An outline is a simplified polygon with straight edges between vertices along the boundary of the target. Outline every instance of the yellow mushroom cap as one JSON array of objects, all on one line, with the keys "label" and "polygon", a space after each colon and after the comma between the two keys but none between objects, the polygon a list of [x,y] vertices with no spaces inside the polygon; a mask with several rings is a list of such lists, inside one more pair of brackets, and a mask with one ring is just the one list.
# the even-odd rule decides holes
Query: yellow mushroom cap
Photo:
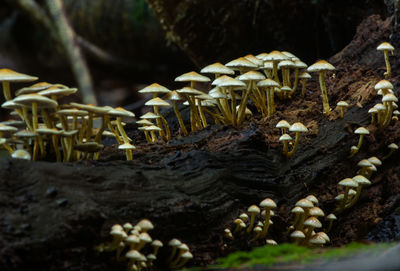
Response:
[{"label": "yellow mushroom cap", "polygon": [[175,81],[178,82],[209,82],[210,80],[211,79],[207,77],[196,72],[192,71],[181,75],[175,78]]},{"label": "yellow mushroom cap", "polygon": [[3,68],[4,69],[0,69],[0,82],[4,81],[11,82],[29,82],[34,81],[38,79],[38,77],[31,76],[26,74],[20,73],[14,71],[9,69]]},{"label": "yellow mushroom cap", "polygon": [[136,149],[136,147],[129,143],[126,143],[119,145],[118,149],[123,150],[132,150]]},{"label": "yellow mushroom cap", "polygon": [[319,202],[317,198],[313,195],[309,195],[305,198],[307,199],[313,203],[314,204],[318,204]]},{"label": "yellow mushroom cap", "polygon": [[316,233],[316,234],[325,239],[326,242],[330,242],[330,239],[328,235],[324,232],[320,232]]},{"label": "yellow mushroom cap", "polygon": [[275,202],[271,199],[269,198],[267,198],[262,201],[261,202],[259,205],[260,207],[265,208],[276,208],[277,206]]},{"label": "yellow mushroom cap", "polygon": [[300,74],[299,77],[301,79],[308,79],[312,78],[310,74],[306,72],[304,72]]},{"label": "yellow mushroom cap", "polygon": [[280,52],[276,50],[275,50],[273,51],[272,51],[266,56],[261,60],[268,61],[282,61],[290,58],[287,56]]},{"label": "yellow mushroom cap", "polygon": [[261,53],[255,56],[257,58],[261,60],[263,60],[264,57],[268,56],[268,53],[264,52],[262,53]]},{"label": "yellow mushroom cap", "polygon": [[209,65],[203,68],[200,72],[203,73],[222,74],[228,74],[233,75],[235,72],[233,70],[218,62],[215,63],[210,65]]},{"label": "yellow mushroom cap", "polygon": [[356,134],[364,135],[368,135],[370,134],[368,130],[367,129],[363,127],[361,127],[357,128],[354,132]]},{"label": "yellow mushroom cap", "polygon": [[295,66],[294,62],[291,62],[293,61],[287,59],[287,60],[280,61],[278,65],[278,67],[279,69],[284,68],[294,68]]},{"label": "yellow mushroom cap", "polygon": [[0,124],[0,132],[12,132],[10,133],[16,132],[19,130],[15,127],[2,124]]},{"label": "yellow mushroom cap", "polygon": [[302,207],[298,206],[294,207],[291,211],[293,213],[304,213],[304,209]]},{"label": "yellow mushroom cap", "polygon": [[144,127],[144,130],[147,131],[161,131],[161,128],[157,127],[159,126],[152,125],[150,126],[148,126]]},{"label": "yellow mushroom cap", "polygon": [[232,69],[237,70],[241,68],[257,68],[257,65],[243,57],[241,57],[236,59],[235,59],[225,64],[225,66],[226,66]]},{"label": "yellow mushroom cap", "polygon": [[305,63],[297,59],[293,60],[292,58],[292,60],[294,63],[295,68],[301,69],[306,68],[309,66]]},{"label": "yellow mushroom cap", "polygon": [[142,220],[137,223],[137,224],[142,230],[146,231],[154,229],[154,227],[151,221],[147,219],[142,219]]},{"label": "yellow mushroom cap", "polygon": [[247,211],[250,213],[255,214],[260,213],[260,211],[259,207],[255,205],[251,205],[248,209]]},{"label": "yellow mushroom cap", "polygon": [[320,216],[324,216],[325,215],[323,211],[323,210],[318,207],[313,207],[309,210],[309,214],[312,216],[316,216],[316,217]]},{"label": "yellow mushroom cap", "polygon": [[314,207],[314,204],[310,201],[306,199],[300,199],[300,200],[296,202],[295,206],[297,207],[306,208],[310,208]]},{"label": "yellow mushroom cap", "polygon": [[152,112],[148,112],[146,113],[139,118],[142,119],[156,119],[161,117],[156,114]]},{"label": "yellow mushroom cap", "polygon": [[369,158],[368,157],[368,161],[374,165],[377,166],[383,165],[382,164],[381,160],[374,156]]},{"label": "yellow mushroom cap", "polygon": [[248,219],[248,215],[245,213],[241,213],[243,214],[240,214],[239,218],[243,221],[246,221]]},{"label": "yellow mushroom cap", "polygon": [[26,106],[30,105],[33,103],[37,103],[38,108],[54,108],[58,106],[57,102],[47,97],[36,94],[27,94],[25,95],[21,95],[13,99],[14,103],[19,104]]},{"label": "yellow mushroom cap", "polygon": [[258,82],[257,85],[259,87],[277,87],[280,85],[277,82],[271,79],[265,79],[263,80]]},{"label": "yellow mushroom cap", "polygon": [[283,134],[281,137],[280,135],[279,142],[284,141],[291,141],[292,139],[292,137],[291,136],[287,134]]},{"label": "yellow mushroom cap", "polygon": [[322,227],[322,223],[315,217],[310,217],[304,221],[304,225],[307,226],[313,227],[314,228],[318,228]]},{"label": "yellow mushroom cap", "polygon": [[308,130],[302,123],[298,122],[297,122],[290,126],[289,131],[294,132],[307,132]]},{"label": "yellow mushroom cap", "polygon": [[159,240],[154,240],[151,245],[154,247],[163,247],[163,243]]},{"label": "yellow mushroom cap", "polygon": [[243,57],[256,65],[260,67],[261,66],[263,65],[263,61],[260,59],[251,54],[249,54]]},{"label": "yellow mushroom cap", "polygon": [[29,160],[31,159],[31,155],[26,150],[18,149],[20,150],[16,150],[12,153],[11,157],[15,159],[22,159]]},{"label": "yellow mushroom cap", "polygon": [[318,72],[322,71],[335,70],[335,67],[326,61],[324,60],[320,60],[307,68],[307,71],[310,72]]},{"label": "yellow mushroom cap", "polygon": [[393,86],[391,82],[387,80],[383,79],[384,80],[380,80],[374,87],[375,90],[388,89],[393,89]]},{"label": "yellow mushroom cap", "polygon": [[[217,80],[217,86],[222,87],[245,87],[246,85],[245,83],[239,80],[232,78],[228,76],[221,76],[212,82],[213,85]],[[221,80],[218,80],[219,79]]]},{"label": "yellow mushroom cap", "polygon": [[139,237],[140,241],[142,241],[146,243],[148,243],[152,242],[152,239],[148,233],[144,232],[142,233],[140,233]]},{"label": "yellow mushroom cap", "polygon": [[140,261],[142,258],[142,254],[136,250],[131,250],[127,252],[125,256],[126,256],[126,258],[135,260],[136,261]]},{"label": "yellow mushroom cap", "polygon": [[168,244],[169,246],[176,247],[180,246],[182,244],[181,241],[177,240],[179,239],[173,238],[175,239],[171,239]]},{"label": "yellow mushroom cap", "polygon": [[348,107],[349,105],[347,102],[343,101],[339,101],[337,104],[337,106],[344,107]]},{"label": "yellow mushroom cap", "polygon": [[267,239],[266,242],[267,245],[278,245],[276,241],[271,239]]},{"label": "yellow mushroom cap", "polygon": [[297,230],[293,232],[292,232],[290,236],[290,237],[295,238],[304,239],[305,237],[304,233],[302,231],[298,230]]},{"label": "yellow mushroom cap", "polygon": [[146,106],[169,106],[171,105],[167,102],[158,97],[157,97],[155,98],[154,98],[150,100],[145,103]]},{"label": "yellow mushroom cap", "polygon": [[60,98],[61,97],[68,96],[77,92],[77,88],[64,88],[52,86],[44,90],[39,91],[38,94],[44,96],[55,96]]},{"label": "yellow mushroom cap", "polygon": [[157,83],[154,83],[138,91],[140,93],[169,93],[170,91],[169,89]]},{"label": "yellow mushroom cap", "polygon": [[282,120],[278,122],[276,126],[276,128],[285,128],[289,129],[291,126],[286,120]]},{"label": "yellow mushroom cap", "polygon": [[390,143],[392,144],[388,145],[388,148],[395,150],[399,149],[398,148],[398,145],[394,143]]},{"label": "yellow mushroom cap", "polygon": [[[184,88],[176,90],[179,94],[194,95],[200,95],[204,93],[196,89],[189,87],[184,87]],[[224,77],[222,76],[218,78]]]},{"label": "yellow mushroom cap", "polygon": [[183,259],[192,259],[193,257],[192,253],[191,253],[188,251],[184,253],[181,255],[182,260]]},{"label": "yellow mushroom cap", "polygon": [[299,58],[294,55],[294,54],[287,51],[281,51],[281,53],[288,57],[290,60],[295,61],[295,60],[299,60]]},{"label": "yellow mushroom cap", "polygon": [[311,244],[318,245],[322,245],[326,243],[326,240],[321,236],[317,234],[316,234],[312,236],[309,241]]},{"label": "yellow mushroom cap", "polygon": [[371,183],[368,179],[361,175],[357,175],[355,176],[351,179],[359,185],[370,185]]},{"label": "yellow mushroom cap", "polygon": [[238,79],[242,81],[257,81],[264,80],[265,78],[265,76],[259,72],[255,71],[249,71],[239,76]]},{"label": "yellow mushroom cap", "polygon": [[41,82],[37,83],[28,87],[25,87],[20,89],[16,91],[15,95],[17,96],[21,95],[26,94],[36,93],[40,91],[48,88],[52,86],[52,84],[45,82]]},{"label": "yellow mushroom cap", "polygon": [[332,213],[330,214],[326,217],[328,220],[337,220],[337,217]]},{"label": "yellow mushroom cap", "polygon": [[398,102],[398,101],[397,97],[393,94],[390,93],[383,96],[385,97],[382,98],[382,102]]},{"label": "yellow mushroom cap", "polygon": [[377,48],[377,50],[384,51],[393,51],[394,49],[394,48],[390,43],[386,42],[382,42]]},{"label": "yellow mushroom cap", "polygon": [[338,185],[347,187],[356,188],[358,185],[359,184],[350,178],[346,178],[342,180],[338,183]]},{"label": "yellow mushroom cap", "polygon": [[368,167],[372,166],[372,163],[366,159],[364,159],[360,161],[357,165],[357,166],[362,167]]}]

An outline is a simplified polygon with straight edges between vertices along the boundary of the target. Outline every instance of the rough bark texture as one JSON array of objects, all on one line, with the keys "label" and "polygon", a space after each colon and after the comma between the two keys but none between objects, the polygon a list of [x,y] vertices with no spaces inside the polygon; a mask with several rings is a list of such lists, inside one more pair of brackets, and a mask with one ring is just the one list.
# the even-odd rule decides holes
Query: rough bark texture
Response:
[{"label": "rough bark texture", "polygon": [[[330,59],[337,69],[335,77],[331,76],[327,83],[331,106],[340,100],[349,100],[352,106],[343,119],[339,119],[337,111],[332,112],[329,118],[323,117],[317,78],[311,82],[305,100],[298,98],[278,104],[278,113],[270,119],[253,118],[244,128],[236,130],[228,126],[213,125],[202,131],[166,144],[143,144],[143,135],[129,128],[129,136],[135,139],[137,149],[132,162],[123,162],[124,154],[117,151],[115,145],[106,147],[100,161],[59,164],[48,162],[31,162],[8,160],[0,162],[0,265],[2,270],[44,269],[49,270],[124,270],[125,264],[115,262],[111,254],[96,254],[92,247],[107,240],[109,228],[113,223],[135,222],[144,217],[151,219],[157,228],[150,234],[166,243],[172,236],[181,239],[191,247],[195,258],[190,264],[206,264],[229,251],[239,248],[248,248],[248,244],[231,243],[227,251],[221,251],[223,230],[242,211],[266,197],[272,197],[279,205],[271,232],[272,237],[280,243],[288,239],[283,233],[293,202],[312,192],[320,199],[322,208],[328,213],[334,209],[334,197],[339,193],[336,183],[344,178],[355,175],[357,161],[374,155],[382,158],[387,152],[387,144],[400,141],[399,122],[394,123],[382,132],[376,131],[370,126],[371,133],[358,155],[348,160],[349,150],[359,139],[351,132],[360,125],[368,126],[370,118],[367,111],[380,98],[373,94],[373,85],[384,77],[384,56],[374,48],[381,42],[390,38],[390,20],[382,21],[379,16],[371,16],[360,25],[352,42],[341,52]],[[373,184],[365,190],[358,204],[340,217],[331,235],[333,246],[353,240],[365,238],[367,232],[397,205],[400,188],[398,153],[386,161],[372,180]],[[274,125],[284,116],[290,123],[301,121],[307,125],[310,131],[302,140],[298,151],[291,160],[281,156],[281,146],[276,142],[280,135]],[[392,81],[398,94],[400,68],[397,58],[391,58],[394,77]],[[396,48],[400,48],[400,33],[395,33],[390,41]],[[169,121],[174,120],[173,111],[165,112]],[[160,270],[165,270],[161,263]]]}]

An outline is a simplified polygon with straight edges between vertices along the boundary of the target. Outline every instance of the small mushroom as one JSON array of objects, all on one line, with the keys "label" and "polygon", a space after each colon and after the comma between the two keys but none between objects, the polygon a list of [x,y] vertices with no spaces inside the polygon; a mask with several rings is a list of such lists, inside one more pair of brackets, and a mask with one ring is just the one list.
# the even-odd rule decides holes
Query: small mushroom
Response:
[{"label": "small mushroom", "polygon": [[352,180],[358,184],[355,196],[352,198],[350,203],[345,206],[345,209],[352,207],[357,201],[359,199],[361,192],[362,187],[364,187],[371,184],[371,183],[368,179],[361,175],[357,175],[353,177]]},{"label": "small mushroom", "polygon": [[393,55],[394,48],[391,44],[387,42],[382,42],[377,48],[377,50],[382,51],[383,51],[384,55],[385,62],[387,71],[384,74],[386,78],[391,78],[391,68],[389,58],[389,50]]},{"label": "small mushroom", "polygon": [[294,132],[296,133],[294,145],[292,150],[285,155],[289,158],[293,156],[296,151],[297,150],[300,138],[300,134],[303,133],[307,132],[308,130],[302,123],[298,122],[297,122],[292,125],[291,126],[289,129],[290,132]]},{"label": "small mushroom", "polygon": [[291,126],[286,120],[280,120],[275,127],[281,129],[281,134],[284,135],[282,134],[287,134],[288,130]]},{"label": "small mushroom", "polygon": [[367,129],[363,127],[358,127],[354,132],[355,134],[359,134],[360,136],[358,143],[358,144],[354,150],[351,150],[350,155],[350,157],[354,156],[359,150],[361,148],[363,141],[364,136],[370,134],[368,130],[369,129]]},{"label": "small mushroom", "polygon": [[349,105],[347,102],[343,101],[339,101],[337,104],[337,108],[338,106],[340,110],[340,117],[343,118],[344,118],[345,110]]},{"label": "small mushroom", "polygon": [[393,152],[398,150],[398,145],[394,143],[392,143],[388,145],[388,147],[390,150],[388,154],[381,159],[384,160],[385,160],[389,158],[393,153]]},{"label": "small mushroom", "polygon": [[332,212],[331,214],[329,214],[326,218],[329,222],[328,228],[326,230],[327,233],[330,232],[331,228],[332,230],[333,221],[338,219],[337,218]]},{"label": "small mushroom", "polygon": [[247,211],[251,214],[250,221],[249,225],[247,229],[247,233],[251,233],[252,230],[254,225],[255,220],[255,216],[260,213],[260,209],[259,207],[255,205],[251,205],[248,209]]},{"label": "small mushroom", "polygon": [[338,185],[346,187],[345,188],[345,190],[342,201],[341,199],[340,202],[340,203],[337,209],[337,210],[339,213],[343,211],[344,210],[349,196],[349,192],[350,188],[357,188],[358,184],[357,182],[350,178],[345,178],[338,183]]},{"label": "small mushroom", "polygon": [[303,232],[299,230],[296,230],[290,234],[290,236],[293,240],[294,239],[295,244],[299,244],[305,237],[304,233]]}]

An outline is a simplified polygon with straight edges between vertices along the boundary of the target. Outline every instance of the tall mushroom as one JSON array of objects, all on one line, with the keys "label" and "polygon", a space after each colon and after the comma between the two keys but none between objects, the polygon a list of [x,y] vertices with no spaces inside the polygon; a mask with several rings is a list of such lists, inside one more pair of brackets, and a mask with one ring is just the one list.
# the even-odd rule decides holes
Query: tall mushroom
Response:
[{"label": "tall mushroom", "polygon": [[329,103],[325,81],[325,72],[335,70],[335,67],[326,61],[324,60],[320,60],[307,68],[308,73],[309,72],[318,72],[319,74],[319,79],[321,91],[321,95],[323,103],[323,112],[324,114],[328,114],[331,110]]},{"label": "tall mushroom", "polygon": [[384,55],[385,62],[387,71],[384,74],[386,78],[391,78],[391,68],[389,58],[389,50],[393,55],[394,48],[391,44],[387,42],[382,42],[377,48],[378,51],[383,51]]},{"label": "tall mushroom", "polygon": [[291,126],[289,129],[290,132],[294,132],[296,133],[295,138],[295,140],[293,148],[290,152],[288,152],[286,156],[290,158],[291,157],[293,156],[296,151],[297,150],[300,138],[300,134],[303,133],[307,132],[308,130],[302,123],[298,122],[297,122],[292,125]]}]

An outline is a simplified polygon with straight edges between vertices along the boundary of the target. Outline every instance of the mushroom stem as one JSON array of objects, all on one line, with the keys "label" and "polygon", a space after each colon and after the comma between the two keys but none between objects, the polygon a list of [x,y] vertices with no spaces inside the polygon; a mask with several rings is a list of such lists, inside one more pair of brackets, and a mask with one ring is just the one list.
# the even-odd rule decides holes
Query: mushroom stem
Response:
[{"label": "mushroom stem", "polygon": [[382,123],[382,127],[380,128],[384,128],[390,124],[388,123],[390,123],[393,110],[393,103],[391,102],[387,102],[386,107],[387,105],[387,109],[384,119]]},{"label": "mushroom stem", "polygon": [[331,109],[329,106],[329,102],[328,100],[326,87],[325,80],[325,71],[320,71],[319,74],[319,79],[321,91],[321,95],[323,104],[323,112],[324,114],[328,114],[331,110]]},{"label": "mushroom stem", "polygon": [[265,217],[264,224],[261,234],[261,237],[265,237],[267,235],[269,226],[270,226],[270,210],[269,208],[265,208],[265,213],[266,213]]},{"label": "mushroom stem", "polygon": [[273,64],[273,75],[274,81],[276,81],[279,85],[280,87],[281,85],[280,80],[278,74],[278,61],[275,61],[274,59]]},{"label": "mushroom stem", "polygon": [[6,100],[7,101],[11,100],[12,98],[10,88],[10,82],[6,81],[2,81],[3,93]]},{"label": "mushroom stem", "polygon": [[291,151],[289,153],[288,151],[286,155],[288,158],[292,157],[297,150],[299,142],[300,136],[300,132],[296,132],[295,138],[294,145]]},{"label": "mushroom stem", "polygon": [[247,233],[250,233],[252,230],[254,225],[255,217],[255,213],[251,213],[251,216],[249,225],[247,229]]},{"label": "mushroom stem", "polygon": [[292,94],[291,92],[292,96],[297,89],[297,87],[299,79],[299,68],[295,68],[295,79],[293,85]]},{"label": "mushroom stem", "polygon": [[233,90],[233,87],[229,87],[228,90],[230,92],[231,98],[231,103],[232,119],[232,124],[235,128],[237,125],[238,121],[237,121],[236,104],[236,99],[235,94]]},{"label": "mushroom stem", "polygon": [[329,224],[328,227],[325,232],[327,233],[330,232],[331,229],[333,224],[333,220],[329,220]]},{"label": "mushroom stem", "polygon": [[384,56],[387,72],[384,73],[384,74],[387,79],[391,78],[391,68],[389,60],[389,52],[388,50],[384,50]]},{"label": "mushroom stem", "polygon": [[358,143],[357,148],[360,149],[362,145],[364,136],[363,134],[360,134],[360,137]]},{"label": "mushroom stem", "polygon": [[243,121],[245,117],[245,110],[247,103],[250,91],[251,85],[250,87],[250,83],[249,85],[244,92],[244,94],[242,98],[241,102],[239,106],[238,117],[238,125],[240,125]]},{"label": "mushroom stem", "polygon": [[387,159],[393,154],[394,150],[395,149],[390,149],[389,153],[385,156],[384,157],[383,156],[381,160],[386,160]]},{"label": "mushroom stem", "polygon": [[[176,115],[181,129],[185,137],[186,136],[188,135],[188,132],[186,128],[181,115],[178,108],[177,103],[174,99],[172,102],[173,104],[173,108]],[[146,137],[147,139],[148,135],[148,133]],[[147,132],[146,130],[145,132]]]},{"label": "mushroom stem", "polygon": [[340,107],[340,117],[343,118],[344,118],[344,113],[345,115],[344,108],[345,107]]},{"label": "mushroom stem", "polygon": [[347,209],[353,206],[358,200],[360,196],[362,188],[362,186],[360,183],[357,187],[356,193],[351,200],[349,204],[345,205],[344,209]]},{"label": "mushroom stem", "polygon": [[305,97],[306,87],[306,81],[305,79],[301,79],[300,81],[302,86],[301,94],[303,98]]},{"label": "mushroom stem", "polygon": [[201,100],[197,99],[196,99],[198,104],[197,106],[203,128],[205,128],[207,125],[206,117],[205,117],[202,105],[201,104]]},{"label": "mushroom stem", "polygon": [[346,205],[346,203],[348,199],[350,187],[346,187],[345,190],[344,196],[337,210],[339,213],[343,211]]}]

